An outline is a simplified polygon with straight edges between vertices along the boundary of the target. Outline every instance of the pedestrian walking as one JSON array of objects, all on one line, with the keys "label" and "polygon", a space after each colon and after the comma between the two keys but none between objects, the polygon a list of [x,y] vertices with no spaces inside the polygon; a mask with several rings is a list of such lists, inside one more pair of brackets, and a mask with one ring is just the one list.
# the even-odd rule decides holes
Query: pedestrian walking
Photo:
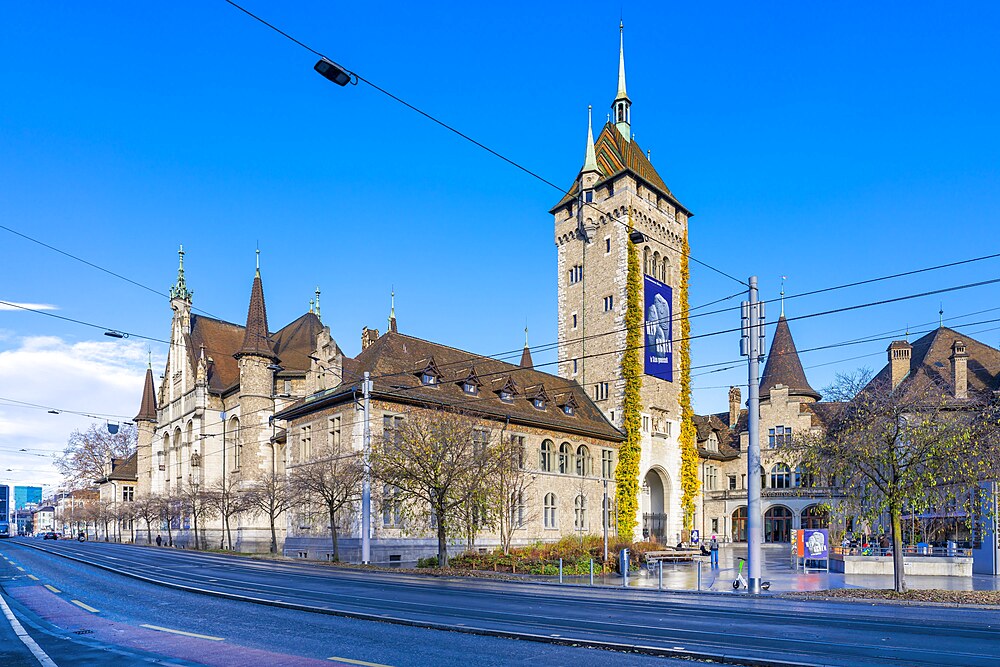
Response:
[{"label": "pedestrian walking", "polygon": [[156,540],[156,545],[159,546],[157,547],[162,546],[162,538],[158,533]]},{"label": "pedestrian walking", "polygon": [[717,568],[719,565],[718,555],[719,549],[719,543],[716,535],[713,534],[709,545],[710,555],[710,567]]}]

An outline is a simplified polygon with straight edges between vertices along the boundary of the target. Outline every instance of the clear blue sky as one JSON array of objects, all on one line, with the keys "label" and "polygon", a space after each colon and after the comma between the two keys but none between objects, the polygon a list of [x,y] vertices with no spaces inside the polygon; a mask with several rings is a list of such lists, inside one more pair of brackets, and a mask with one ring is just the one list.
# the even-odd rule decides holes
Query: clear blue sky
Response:
[{"label": "clear blue sky", "polygon": [[[177,244],[184,243],[195,306],[233,322],[244,320],[258,241],[272,329],[304,313],[316,284],[323,288],[323,317],[346,352],[357,354],[362,325],[384,328],[393,284],[401,331],[485,354],[517,349],[527,320],[533,345],[555,340],[556,274],[551,208],[560,194],[363,85],[339,89],[311,70],[316,58],[219,0],[193,2],[5,3],[0,19],[0,221],[165,292],[175,277]],[[1000,96],[997,77],[1000,7],[992,3],[785,3],[625,3],[626,59],[635,135],[677,197],[695,213],[690,231],[692,255],[740,277],[759,274],[764,296],[776,297],[783,274],[792,293],[997,251]],[[620,6],[606,3],[460,3],[447,7],[398,3],[246,2],[247,6],[347,66],[567,188],[583,162],[587,104],[593,104],[598,128],[615,93]],[[55,305],[57,313],[155,337],[168,337],[170,310],[165,300],[0,231],[0,300]],[[937,322],[941,301],[947,318],[998,306],[998,287],[989,287],[791,324],[800,349]],[[787,302],[788,316],[995,277],[1000,260]],[[29,337],[54,336],[69,344],[113,342],[97,332],[30,313],[2,311],[0,317],[0,354],[19,352]],[[828,385],[836,371],[883,364],[885,341],[802,355],[814,387]],[[743,367],[695,377],[697,410],[723,410],[727,384],[746,382]],[[691,302],[696,305],[736,292],[737,284],[694,265]],[[738,359],[738,340],[732,333],[695,342],[694,365]],[[692,320],[695,335],[739,325],[736,312]],[[71,408],[133,415],[139,404],[92,406],[82,386]],[[964,329],[989,344],[1000,342],[1000,322]],[[1000,318],[998,310],[952,323]],[[61,383],[57,367],[46,382]]]}]

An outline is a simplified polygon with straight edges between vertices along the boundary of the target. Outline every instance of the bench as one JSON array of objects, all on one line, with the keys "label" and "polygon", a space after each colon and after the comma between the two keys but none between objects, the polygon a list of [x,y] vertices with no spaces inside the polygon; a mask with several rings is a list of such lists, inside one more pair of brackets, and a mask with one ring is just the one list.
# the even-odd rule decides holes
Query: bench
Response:
[{"label": "bench", "polygon": [[647,563],[653,563],[661,561],[674,562],[690,562],[697,556],[702,555],[699,549],[672,549],[668,550],[646,552],[645,557]]}]

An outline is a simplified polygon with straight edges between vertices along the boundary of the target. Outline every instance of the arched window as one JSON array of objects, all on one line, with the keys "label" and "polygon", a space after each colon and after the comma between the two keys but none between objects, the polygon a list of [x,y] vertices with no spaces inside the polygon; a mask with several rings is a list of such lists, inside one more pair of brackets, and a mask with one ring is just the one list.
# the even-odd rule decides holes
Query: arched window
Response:
[{"label": "arched window", "polygon": [[788,465],[783,463],[778,463],[773,466],[770,473],[771,482],[770,487],[777,489],[791,488],[791,471]]},{"label": "arched window", "polygon": [[543,523],[545,528],[557,528],[557,515],[556,496],[552,492],[545,495],[543,503]]},{"label": "arched window", "polygon": [[559,458],[558,462],[559,466],[558,472],[562,474],[569,474],[572,467],[572,450],[571,445],[567,442],[565,442],[560,445],[559,452]]},{"label": "arched window", "polygon": [[792,513],[789,508],[782,506],[774,506],[766,511],[764,517],[764,534],[765,542],[789,542],[792,519]]},{"label": "arched window", "polygon": [[583,532],[587,527],[587,502],[586,498],[582,493],[575,498],[574,505],[574,530]]},{"label": "arched window", "polygon": [[654,251],[652,259],[652,265],[649,274],[656,279],[660,279],[660,256],[658,251]]},{"label": "arched window", "polygon": [[576,451],[576,474],[579,476],[588,476],[591,468],[589,450],[586,445],[579,445]]},{"label": "arched window", "polygon": [[804,529],[818,529],[827,528],[829,524],[829,513],[827,509],[819,505],[811,505],[803,509],[801,515],[801,527]]},{"label": "arched window", "polygon": [[180,428],[176,428],[173,437],[173,442],[175,449],[174,457],[175,467],[174,471],[175,475],[175,481],[178,485],[182,483],[182,440],[182,436]]},{"label": "arched window", "polygon": [[229,453],[228,457],[232,463],[232,471],[239,470],[241,463],[241,455],[242,443],[240,435],[240,420],[235,416],[230,419],[227,430],[226,437],[229,443]]},{"label": "arched window", "polygon": [[383,527],[397,527],[401,525],[402,521],[402,503],[399,497],[399,491],[396,487],[387,484],[383,486],[382,509]]},{"label": "arched window", "polygon": [[747,542],[747,518],[748,514],[746,505],[738,508],[733,512],[731,517],[732,531],[732,540],[735,542]]},{"label": "arched window", "polygon": [[545,440],[541,443],[539,465],[541,471],[546,472],[551,472],[553,467],[553,453],[554,445],[551,440]]},{"label": "arched window", "polygon": [[804,465],[800,465],[795,468],[794,481],[796,487],[805,488],[813,487],[815,482],[813,473],[806,469]]},{"label": "arched window", "polygon": [[651,252],[649,247],[645,246],[643,250],[643,268],[644,274],[650,275],[652,273],[651,256]]},{"label": "arched window", "polygon": [[670,279],[670,264],[669,259],[665,254],[663,260],[661,267],[661,280],[665,283],[669,283]]}]

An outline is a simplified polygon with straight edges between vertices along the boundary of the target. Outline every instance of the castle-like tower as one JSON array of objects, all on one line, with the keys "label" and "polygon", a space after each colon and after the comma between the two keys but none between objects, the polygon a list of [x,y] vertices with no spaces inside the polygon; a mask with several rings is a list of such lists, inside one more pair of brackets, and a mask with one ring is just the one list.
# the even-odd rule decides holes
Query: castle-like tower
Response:
[{"label": "castle-like tower", "polygon": [[[672,542],[679,537],[682,525],[680,475],[680,353],[672,347],[681,330],[681,293],[680,268],[690,212],[676,199],[631,135],[631,100],[626,90],[623,29],[620,25],[618,86],[610,117],[594,142],[589,114],[584,164],[567,195],[552,209],[558,253],[558,308],[559,374],[580,383],[614,424],[621,428],[624,387],[621,366],[626,337],[625,323],[628,246],[630,231],[640,232],[637,245],[644,279],[644,375],[642,390],[642,446],[638,524],[642,533]],[[658,359],[650,364],[650,353]]]}]

